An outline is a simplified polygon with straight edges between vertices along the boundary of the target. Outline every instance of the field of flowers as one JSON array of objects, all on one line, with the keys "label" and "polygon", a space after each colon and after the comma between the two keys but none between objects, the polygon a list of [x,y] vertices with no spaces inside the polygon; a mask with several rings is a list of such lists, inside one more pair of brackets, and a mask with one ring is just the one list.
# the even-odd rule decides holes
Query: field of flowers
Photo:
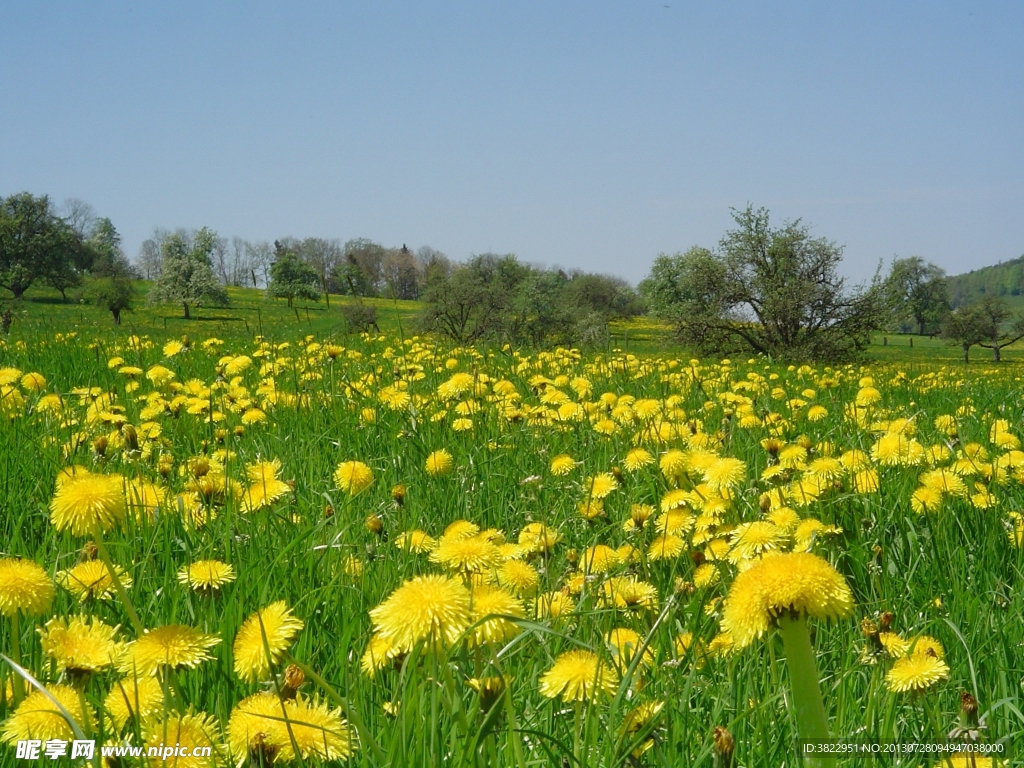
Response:
[{"label": "field of flowers", "polygon": [[[798,737],[913,743],[971,740],[1009,750],[1024,742],[1024,600],[1021,596],[1024,532],[1024,377],[1018,366],[778,366],[761,360],[701,361],[673,357],[449,348],[419,337],[296,338],[286,342],[138,337],[99,342],[72,333],[9,341],[0,348],[0,652],[0,765],[12,765],[18,740],[93,738],[99,743],[210,745],[213,755],[153,761],[153,765],[582,766],[796,766]],[[891,765],[993,765],[992,760],[903,753]]]}]

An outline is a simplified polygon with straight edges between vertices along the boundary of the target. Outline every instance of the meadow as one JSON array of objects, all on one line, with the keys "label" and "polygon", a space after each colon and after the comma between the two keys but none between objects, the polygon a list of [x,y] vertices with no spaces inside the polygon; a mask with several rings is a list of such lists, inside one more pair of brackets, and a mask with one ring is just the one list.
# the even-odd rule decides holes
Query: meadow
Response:
[{"label": "meadow", "polygon": [[[201,310],[187,323],[170,308],[140,310],[115,329],[101,311],[40,294],[17,308],[11,333],[0,344],[0,483],[0,651],[12,661],[0,673],[0,765],[13,765],[16,740],[91,737],[101,744],[209,744],[211,758],[175,757],[151,765],[557,766],[798,766],[798,737],[824,734],[804,704],[820,695],[831,737],[909,744],[972,739],[999,751],[997,761],[905,752],[888,759],[897,766],[1012,764],[1024,742],[1024,603],[1020,588],[1024,538],[1023,368],[1011,352],[1002,366],[960,364],[954,347],[892,336],[861,365],[792,367],[759,359],[695,360],[671,347],[663,329],[641,321],[615,327],[612,348],[598,351],[460,348],[414,334],[414,303],[379,302],[380,334],[352,333],[323,304],[286,308],[239,289],[230,308]],[[873,765],[875,757],[846,758],[842,765]]]}]

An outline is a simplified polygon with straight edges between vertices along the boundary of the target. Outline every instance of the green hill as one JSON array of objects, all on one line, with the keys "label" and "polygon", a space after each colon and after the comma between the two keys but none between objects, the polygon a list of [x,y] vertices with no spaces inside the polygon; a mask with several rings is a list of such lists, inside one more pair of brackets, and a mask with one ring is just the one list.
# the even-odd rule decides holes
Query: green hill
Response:
[{"label": "green hill", "polygon": [[[950,293],[954,306],[961,306],[978,300],[986,296],[996,296],[1011,297],[1024,296],[1024,255],[1018,258],[958,275],[950,276],[948,282]],[[1011,304],[1018,303],[1010,299]]]}]

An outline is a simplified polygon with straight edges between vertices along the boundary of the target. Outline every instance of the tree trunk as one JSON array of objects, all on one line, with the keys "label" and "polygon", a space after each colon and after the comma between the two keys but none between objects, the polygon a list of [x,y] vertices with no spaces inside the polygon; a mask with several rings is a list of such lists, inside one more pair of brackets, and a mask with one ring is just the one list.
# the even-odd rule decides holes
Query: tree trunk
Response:
[{"label": "tree trunk", "polygon": [[115,325],[120,325],[121,321],[120,316],[120,309],[111,309]]},{"label": "tree trunk", "polygon": [[923,336],[925,335],[925,322],[922,320],[918,322],[919,331],[918,335]]},{"label": "tree trunk", "polygon": [[964,344],[963,347],[964,356],[964,360],[965,364],[969,362],[969,349],[970,345]]},{"label": "tree trunk", "polygon": [[293,303],[293,297],[288,295],[287,300],[287,306],[292,309]]},{"label": "tree trunk", "polygon": [[994,362],[998,363],[1001,362],[1001,350],[1000,345],[997,343],[993,345],[993,356]]},{"label": "tree trunk", "polygon": [[187,319],[186,320],[190,319],[190,311],[189,304],[187,303],[183,303],[184,309],[184,319]]}]

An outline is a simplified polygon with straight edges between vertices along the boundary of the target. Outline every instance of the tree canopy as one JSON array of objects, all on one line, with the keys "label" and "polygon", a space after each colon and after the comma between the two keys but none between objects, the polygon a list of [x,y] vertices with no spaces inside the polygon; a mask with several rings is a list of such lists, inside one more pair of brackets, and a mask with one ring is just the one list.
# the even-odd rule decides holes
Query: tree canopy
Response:
[{"label": "tree canopy", "polygon": [[267,297],[287,299],[288,306],[291,307],[295,298],[319,300],[320,294],[321,276],[314,267],[299,258],[295,250],[277,240],[275,244],[276,258],[270,268],[270,281],[266,291]]},{"label": "tree canopy", "polygon": [[885,316],[884,296],[877,278],[869,287],[850,291],[838,271],[843,249],[829,239],[812,237],[808,227],[797,220],[772,229],[768,210],[748,208],[732,212],[737,226],[722,238],[717,251],[696,247],[683,254],[659,256],[640,288],[653,313],[673,323],[681,340],[705,354],[757,353],[791,359],[843,359],[858,354],[868,346],[871,332],[881,327]]},{"label": "tree canopy", "polygon": [[154,304],[165,303],[179,303],[184,307],[184,318],[190,319],[190,306],[219,305],[223,306],[229,303],[227,292],[218,280],[213,270],[211,256],[216,242],[216,233],[204,226],[190,239],[179,233],[171,234],[161,243],[161,267],[154,287],[149,294],[149,301]]},{"label": "tree canopy", "polygon": [[56,214],[48,196],[37,197],[27,192],[12,195],[0,201],[0,286],[10,291],[17,299],[36,281],[47,281],[63,292],[79,282],[79,271],[88,267],[87,254],[81,237],[70,224]]},{"label": "tree canopy", "polygon": [[940,267],[916,256],[894,260],[884,286],[895,319],[898,324],[912,324],[918,335],[937,332],[944,318],[951,309],[949,290],[945,273]]}]

